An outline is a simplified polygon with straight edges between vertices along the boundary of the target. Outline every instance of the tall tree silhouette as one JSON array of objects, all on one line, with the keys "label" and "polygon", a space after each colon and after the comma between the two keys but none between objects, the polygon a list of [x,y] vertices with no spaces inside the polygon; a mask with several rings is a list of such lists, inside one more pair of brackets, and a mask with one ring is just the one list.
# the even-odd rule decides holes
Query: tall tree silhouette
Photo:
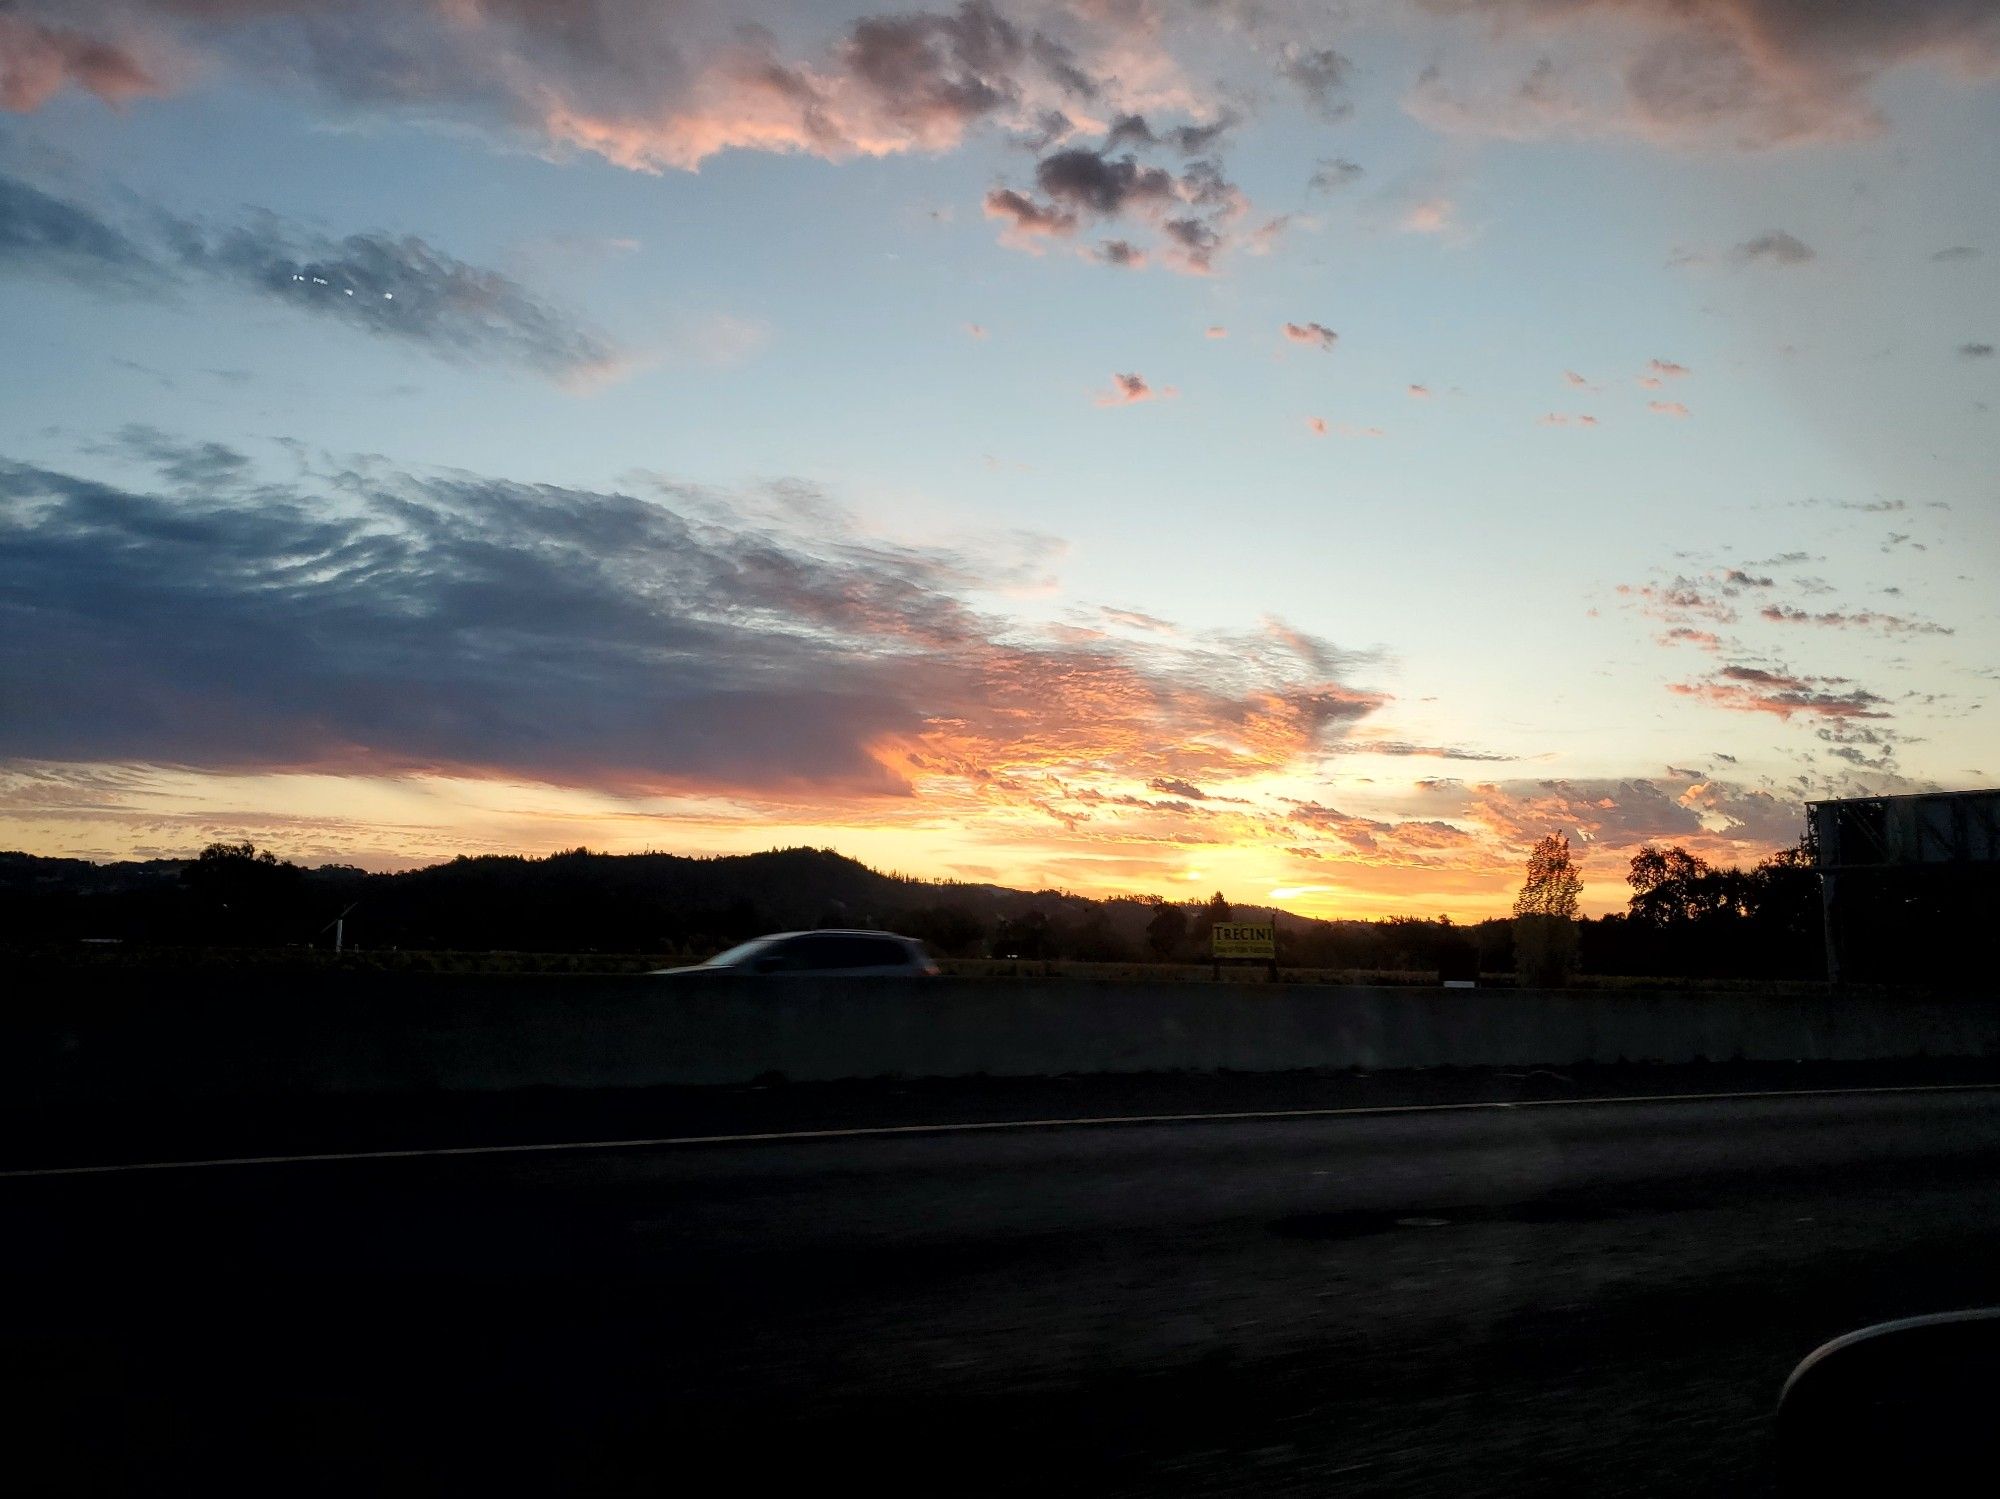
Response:
[{"label": "tall tree silhouette", "polygon": [[1568,836],[1553,832],[1539,841],[1530,854],[1525,879],[1514,905],[1516,972],[1531,982],[1547,986],[1562,985],[1575,970],[1579,941],[1577,918],[1582,882],[1573,862]]}]

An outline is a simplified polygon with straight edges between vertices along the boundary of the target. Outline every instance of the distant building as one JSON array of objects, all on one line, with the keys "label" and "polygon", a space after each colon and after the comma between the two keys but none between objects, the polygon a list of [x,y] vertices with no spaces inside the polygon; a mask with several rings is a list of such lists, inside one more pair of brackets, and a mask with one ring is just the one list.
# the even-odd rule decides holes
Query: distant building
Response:
[{"label": "distant building", "polygon": [[1816,867],[1821,877],[1829,979],[1835,982],[1907,982],[1958,984],[1990,980],[1995,970],[1995,920],[2000,914],[2000,789],[1837,799],[1807,803]]}]

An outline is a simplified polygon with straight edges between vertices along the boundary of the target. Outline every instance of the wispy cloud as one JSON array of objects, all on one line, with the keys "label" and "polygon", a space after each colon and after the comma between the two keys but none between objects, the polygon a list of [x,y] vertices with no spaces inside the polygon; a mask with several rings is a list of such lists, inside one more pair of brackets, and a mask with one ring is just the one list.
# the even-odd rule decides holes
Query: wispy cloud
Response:
[{"label": "wispy cloud", "polygon": [[1396,221],[1397,227],[1405,232],[1429,235],[1441,235],[1453,233],[1459,227],[1456,202],[1450,197],[1435,194],[1411,203],[1401,210]]},{"label": "wispy cloud", "polygon": [[1713,0],[1693,6],[1680,0],[1438,0],[1435,8],[1482,15],[1495,27],[1471,82],[1448,80],[1438,68],[1427,69],[1405,100],[1405,109],[1437,130],[1514,139],[1630,137],[1665,146],[1754,150],[1875,135],[1884,125],[1869,90],[1889,70],[1905,63],[1931,63],[1945,79],[1982,80],[2000,69],[2000,25],[1988,7],[1959,0],[1911,0],[1888,8],[1864,0],[1842,0],[1801,8],[1779,0]]},{"label": "wispy cloud", "polygon": [[1811,625],[1836,628],[1878,629],[1890,634],[1952,635],[1953,629],[1930,622],[1877,611],[1810,611],[1787,605],[1769,605],[1760,610],[1761,618],[1776,623]]},{"label": "wispy cloud", "polygon": [[1342,91],[1352,71],[1352,62],[1335,49],[1307,47],[1288,42],[1280,52],[1275,67],[1278,76],[1293,87],[1309,108],[1323,119],[1336,120],[1351,115],[1353,106],[1343,95]]},{"label": "wispy cloud", "polygon": [[303,456],[303,478],[272,481],[236,451],[136,430],[110,446],[157,473],[159,485],[122,486],[19,462],[0,463],[0,564],[9,580],[9,628],[0,634],[0,694],[38,709],[0,719],[0,757],[247,770],[314,769],[337,773],[492,775],[605,788],[927,798],[926,807],[1033,807],[1072,786],[1126,787],[1165,777],[1204,786],[1309,763],[1384,702],[1349,678],[1370,659],[1274,621],[1225,635],[1155,629],[1079,635],[978,610],[968,596],[1013,564],[991,539],[960,548],[911,546],[824,521],[822,497],[801,527],[723,522],[737,506],[682,484],[639,493],[592,491]]},{"label": "wispy cloud", "polygon": [[1364,168],[1346,157],[1320,158],[1307,182],[1308,192],[1334,193],[1357,182],[1366,174]]},{"label": "wispy cloud", "polygon": [[1742,665],[1727,665],[1704,680],[1670,684],[1670,691],[1733,711],[1768,714],[1787,719],[1799,715],[1829,719],[1887,719],[1886,700],[1839,677],[1808,677],[1785,671]]},{"label": "wispy cloud", "polygon": [[1685,378],[1693,373],[1689,368],[1676,362],[1659,358],[1650,360],[1645,370],[1636,379],[1641,388],[1660,389],[1667,380]]},{"label": "wispy cloud", "polygon": [[211,226],[152,206],[121,225],[84,203],[56,197],[18,178],[0,174],[0,268],[62,280],[104,295],[162,299],[201,284],[223,287],[460,362],[503,362],[573,383],[600,380],[626,369],[630,356],[606,337],[499,271],[461,261],[415,236],[366,233],[334,238],[262,212],[227,226]]},{"label": "wispy cloud", "polygon": [[1815,252],[1803,242],[1788,232],[1773,229],[1737,245],[1732,254],[1741,263],[1764,261],[1779,265],[1797,265],[1807,263],[1815,258]]},{"label": "wispy cloud", "polygon": [[1283,337],[1291,342],[1309,345],[1330,351],[1338,341],[1338,333],[1322,324],[1315,321],[1306,323],[1286,322],[1282,328]]}]

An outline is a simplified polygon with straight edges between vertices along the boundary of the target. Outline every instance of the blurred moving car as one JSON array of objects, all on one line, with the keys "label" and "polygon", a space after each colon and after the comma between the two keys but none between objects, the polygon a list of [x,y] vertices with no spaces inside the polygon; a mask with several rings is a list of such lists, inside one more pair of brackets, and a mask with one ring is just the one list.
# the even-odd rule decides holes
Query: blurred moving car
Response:
[{"label": "blurred moving car", "polygon": [[754,939],[727,950],[698,965],[656,970],[657,975],[828,977],[900,977],[937,976],[939,969],[919,940],[885,932],[864,930],[818,930],[772,934]]}]

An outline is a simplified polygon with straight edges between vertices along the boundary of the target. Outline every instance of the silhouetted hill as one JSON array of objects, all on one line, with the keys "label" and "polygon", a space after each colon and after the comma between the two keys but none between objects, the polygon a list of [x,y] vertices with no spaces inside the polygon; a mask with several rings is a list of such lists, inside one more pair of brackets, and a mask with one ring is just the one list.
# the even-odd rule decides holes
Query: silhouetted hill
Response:
[{"label": "silhouetted hill", "polygon": [[[374,874],[342,865],[302,869],[241,845],[213,845],[200,859],[104,863],[0,852],[0,945],[18,951],[83,951],[77,943],[110,940],[142,947],[326,948],[339,917],[350,949],[464,953],[641,954],[695,960],[759,933],[824,926],[882,927],[924,939],[941,957],[1119,962],[1204,962],[1212,913],[1208,902],[1170,903],[1148,897],[1093,899],[1070,892],[915,879],[879,871],[829,849],[797,848],[734,856],[612,855],[577,850],[541,857],[469,856],[414,871]],[[1604,917],[1578,923],[1584,970],[1593,973],[1812,977],[1821,957],[1817,885],[1808,867],[1768,863],[1753,871],[1696,871],[1728,896],[1718,904],[1690,886],[1687,911]],[[1279,932],[1280,962],[1291,968],[1424,971],[1477,959],[1481,972],[1507,972],[1514,966],[1513,926],[1499,919],[1464,928],[1432,920],[1324,921],[1283,912]],[[1237,903],[1230,910],[1237,919],[1263,918],[1271,908]]]},{"label": "silhouetted hill", "polygon": [[[1161,903],[1137,898],[1097,901],[1068,892],[915,879],[884,873],[829,849],[795,848],[735,856],[691,857],[660,853],[613,855],[577,850],[542,857],[479,856],[398,873],[371,874],[345,865],[305,869],[237,853],[211,860],[107,863],[0,853],[0,937],[14,943],[108,938],[147,943],[324,943],[328,924],[347,911],[347,941],[372,948],[700,953],[767,931],[833,925],[890,927],[924,937],[942,952],[973,956],[998,951],[1030,957],[1082,954],[1110,959],[1149,956],[1147,930]],[[1332,928],[1294,917],[1295,925]]]}]

